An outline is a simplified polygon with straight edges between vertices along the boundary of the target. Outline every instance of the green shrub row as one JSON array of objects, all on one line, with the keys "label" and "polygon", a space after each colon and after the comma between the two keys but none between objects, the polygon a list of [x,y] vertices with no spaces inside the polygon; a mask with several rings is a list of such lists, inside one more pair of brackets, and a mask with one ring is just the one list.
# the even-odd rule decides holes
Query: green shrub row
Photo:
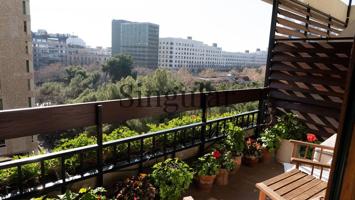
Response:
[{"label": "green shrub row", "polygon": [[[96,137],[87,132],[84,132],[71,139],[64,138],[60,140],[59,145],[54,148],[51,152],[57,152],[69,149],[81,147],[89,145],[96,144]],[[96,165],[96,151],[84,152],[82,156],[85,168],[79,169],[80,161],[80,156],[77,154],[65,159],[65,163],[66,171],[70,174],[74,174],[78,172],[78,170],[87,170]],[[201,121],[201,117],[196,115],[187,115],[170,120],[165,123],[155,124],[148,124],[150,132],[154,132],[173,128],[199,122]],[[32,185],[38,183],[39,183],[40,171],[40,163],[32,163],[23,166],[21,168],[24,184]],[[127,127],[123,126],[116,129],[110,133],[103,135],[103,141],[105,142],[134,136],[142,134]],[[17,168],[7,168],[9,169],[0,170],[0,192],[6,186],[17,183],[18,177]],[[44,161],[45,167],[45,178],[49,180],[56,180],[56,176],[60,175],[60,158],[58,158]],[[122,158],[127,155],[128,144],[121,144],[116,147],[116,153]],[[184,139],[189,140],[193,137],[197,139],[199,138],[198,133],[201,127],[196,127],[195,136],[192,135],[192,130],[188,129],[184,134]],[[208,117],[209,120],[236,115],[236,112],[227,112],[229,113],[215,114]],[[113,158],[114,149],[110,148],[104,148],[104,159],[108,161]],[[140,146],[140,141],[133,141],[130,145],[131,154],[138,153]],[[144,140],[144,150],[148,149],[152,147],[152,138],[148,138]],[[161,148],[164,141],[163,135],[156,138],[156,146]],[[166,146],[173,145],[173,134],[168,134]],[[227,123],[227,129],[233,131],[236,127],[231,123]],[[31,154],[31,155],[14,157],[14,159],[19,159],[35,155]],[[222,127],[220,131],[224,131]]]}]

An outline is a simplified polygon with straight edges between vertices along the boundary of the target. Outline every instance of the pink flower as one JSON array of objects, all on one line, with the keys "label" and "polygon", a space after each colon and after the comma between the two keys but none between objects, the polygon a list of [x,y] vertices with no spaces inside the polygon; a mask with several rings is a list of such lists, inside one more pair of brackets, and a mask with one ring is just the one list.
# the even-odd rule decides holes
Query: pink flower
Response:
[{"label": "pink flower", "polygon": [[317,139],[316,135],[312,133],[308,133],[307,136],[307,141],[310,142],[315,142]]},{"label": "pink flower", "polygon": [[217,150],[215,150],[215,152],[214,150],[212,154],[215,159],[218,159],[221,155],[221,153]]}]

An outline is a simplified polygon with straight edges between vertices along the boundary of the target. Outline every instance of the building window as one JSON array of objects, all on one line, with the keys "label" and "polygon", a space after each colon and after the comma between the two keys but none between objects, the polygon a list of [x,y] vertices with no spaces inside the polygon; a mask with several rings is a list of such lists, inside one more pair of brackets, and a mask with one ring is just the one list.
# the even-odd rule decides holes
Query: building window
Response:
[{"label": "building window", "polygon": [[29,74],[30,70],[29,60],[26,60],[26,70]]},{"label": "building window", "polygon": [[32,98],[30,97],[28,97],[28,107],[32,107]]},{"label": "building window", "polygon": [[27,21],[24,21],[24,32],[27,33]]},{"label": "building window", "polygon": [[31,91],[31,81],[32,80],[28,79],[28,90]]},{"label": "building window", "polygon": [[4,139],[0,139],[0,147],[5,147],[6,146],[5,141]]},{"label": "building window", "polygon": [[26,40],[25,45],[25,53],[28,54],[29,54],[28,42]]},{"label": "building window", "polygon": [[23,6],[23,14],[26,15],[27,14],[26,9],[26,1],[24,1],[22,2]]}]

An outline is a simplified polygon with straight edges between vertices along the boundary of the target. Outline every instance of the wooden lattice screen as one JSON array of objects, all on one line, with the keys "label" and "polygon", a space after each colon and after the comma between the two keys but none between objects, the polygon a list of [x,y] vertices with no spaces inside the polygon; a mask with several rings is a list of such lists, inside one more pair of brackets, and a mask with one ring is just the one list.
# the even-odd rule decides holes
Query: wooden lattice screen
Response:
[{"label": "wooden lattice screen", "polygon": [[277,8],[277,16],[276,20],[277,24],[276,29],[276,38],[317,38],[334,37],[343,31],[346,26],[346,23],[322,12],[307,5],[298,2],[294,0],[279,0]]},{"label": "wooden lattice screen", "polygon": [[301,120],[305,122],[310,130],[324,137],[328,137],[337,132],[339,121],[341,106],[343,101],[353,41],[353,38],[335,38],[345,27],[345,23],[308,6],[292,0],[276,0],[276,8],[274,4],[272,33],[270,39],[270,46],[267,66],[266,81],[266,86],[269,86],[270,90],[268,97],[269,111],[273,119],[287,112],[292,112],[298,115]]}]

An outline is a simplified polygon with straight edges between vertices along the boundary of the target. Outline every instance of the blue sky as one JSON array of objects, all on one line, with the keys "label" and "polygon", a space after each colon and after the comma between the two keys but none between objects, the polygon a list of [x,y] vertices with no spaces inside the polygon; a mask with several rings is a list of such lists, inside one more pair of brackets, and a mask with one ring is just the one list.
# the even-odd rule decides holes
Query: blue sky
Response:
[{"label": "blue sky", "polygon": [[52,33],[69,33],[77,35],[84,39],[87,44],[91,46],[102,46],[107,47],[111,46],[111,23],[112,19],[124,19],[133,21],[148,22],[156,23],[160,25],[160,37],[180,37],[185,38],[190,35],[195,39],[210,44],[215,42],[225,50],[232,51],[243,51],[247,49],[253,51],[257,48],[266,49],[268,44],[269,31],[272,6],[260,0],[31,0],[32,30],[45,29]]}]

